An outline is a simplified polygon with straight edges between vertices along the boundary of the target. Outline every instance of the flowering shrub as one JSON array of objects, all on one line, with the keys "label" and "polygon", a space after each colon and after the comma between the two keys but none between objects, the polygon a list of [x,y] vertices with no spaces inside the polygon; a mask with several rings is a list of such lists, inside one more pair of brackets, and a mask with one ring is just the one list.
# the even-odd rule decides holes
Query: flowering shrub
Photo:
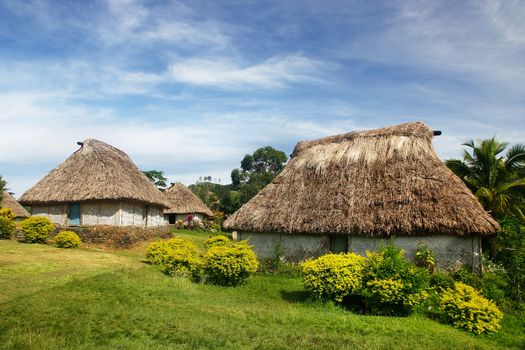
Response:
[{"label": "flowering shrub", "polygon": [[54,230],[54,226],[52,222],[47,218],[42,216],[36,216],[25,219],[21,224],[21,235],[19,241],[27,243],[45,243],[49,236]]},{"label": "flowering shrub", "polygon": [[0,208],[0,238],[5,239],[10,239],[14,232],[16,227],[15,220],[15,216],[11,209],[9,208]]},{"label": "flowering shrub", "polygon": [[166,241],[160,241],[151,243],[147,249],[146,259],[153,264],[158,265],[164,273],[171,275],[196,276],[199,272],[202,266],[202,260],[196,246],[192,243],[186,240],[179,238],[174,238]]},{"label": "flowering shrub", "polygon": [[429,274],[427,270],[415,266],[403,257],[403,251],[393,246],[388,246],[377,253],[367,252],[368,257],[363,276],[363,287],[361,292],[369,309],[374,313],[385,314],[405,315],[410,313],[425,300],[428,295],[427,290],[429,279]]},{"label": "flowering shrub", "polygon": [[440,307],[448,321],[456,327],[467,330],[475,334],[488,333],[496,333],[499,329],[503,314],[494,303],[483,297],[476,289],[461,282],[456,282],[454,289],[448,289],[442,293],[440,301]]},{"label": "flowering shrub", "polygon": [[422,267],[427,269],[431,272],[433,272],[435,268],[436,262],[436,260],[433,252],[430,248],[423,244],[420,244],[415,254],[415,262],[418,267]]},{"label": "flowering shrub", "polygon": [[207,250],[208,249],[215,246],[224,246],[229,245],[233,243],[227,236],[223,235],[215,235],[217,236],[212,236],[205,240],[204,242],[204,246]]},{"label": "flowering shrub", "polygon": [[251,247],[244,241],[227,245],[216,245],[209,248],[204,256],[204,272],[207,276],[210,282],[216,284],[226,286],[234,286],[244,284],[251,273],[257,272],[258,264],[257,258]]},{"label": "flowering shrub", "polygon": [[345,253],[343,254],[328,254],[320,257],[314,260],[309,260],[301,264],[303,275],[303,281],[305,288],[318,298],[323,299],[332,299],[338,302],[342,302],[345,296],[355,293],[360,289],[362,280],[362,274],[365,263],[365,258],[359,255],[351,253]]},{"label": "flowering shrub", "polygon": [[57,247],[62,248],[75,248],[79,247],[81,243],[81,239],[79,237],[75,232],[71,231],[61,231],[61,232],[57,234],[54,238],[54,242]]}]

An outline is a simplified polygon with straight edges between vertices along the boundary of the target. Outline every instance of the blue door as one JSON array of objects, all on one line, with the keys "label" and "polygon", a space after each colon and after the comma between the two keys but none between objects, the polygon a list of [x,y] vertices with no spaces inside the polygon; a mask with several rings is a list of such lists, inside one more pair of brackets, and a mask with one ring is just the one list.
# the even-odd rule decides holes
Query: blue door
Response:
[{"label": "blue door", "polygon": [[69,211],[68,215],[69,223],[70,226],[80,226],[80,204],[78,203],[70,203],[69,206]]}]

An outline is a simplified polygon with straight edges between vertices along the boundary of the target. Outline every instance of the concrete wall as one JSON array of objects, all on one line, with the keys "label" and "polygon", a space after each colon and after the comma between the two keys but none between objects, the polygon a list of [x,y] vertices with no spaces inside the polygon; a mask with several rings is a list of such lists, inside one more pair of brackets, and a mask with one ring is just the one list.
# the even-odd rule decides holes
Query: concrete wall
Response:
[{"label": "concrete wall", "polygon": [[[391,239],[395,245],[405,250],[405,256],[413,261],[418,246],[422,243],[431,249],[435,255],[438,268],[445,269],[455,269],[463,265],[471,266],[476,270],[481,269],[481,240],[479,236],[467,237],[461,237],[445,235],[432,235],[428,236],[408,237],[396,237]],[[296,262],[325,254],[330,251],[331,243],[330,235],[292,235],[273,233],[238,233],[238,239],[248,239],[260,260],[275,258],[276,245],[280,245],[282,257],[287,261]],[[367,250],[373,251],[388,243],[390,239],[371,237],[348,236],[348,250],[354,252],[365,255]]]},{"label": "concrete wall", "polygon": [[397,246],[404,249],[406,258],[414,261],[415,254],[417,249],[420,244],[424,244],[432,250],[435,255],[437,267],[441,269],[456,269],[462,266],[470,266],[477,270],[481,270],[481,240],[479,236],[474,236],[464,237],[444,235],[431,235],[427,236],[410,237],[402,236],[386,239],[367,237],[349,236],[349,250],[364,255],[367,250],[374,251],[391,241]]},{"label": "concrete wall", "polygon": [[[148,206],[128,202],[110,201],[95,201],[91,202],[81,202],[81,218],[80,222],[82,226],[102,225],[125,226],[144,226],[151,227],[162,226],[166,224],[163,214],[163,209],[158,207]],[[33,216],[46,216],[53,222],[58,225],[67,226],[68,222],[67,214],[69,205],[54,205],[52,206],[36,206],[32,208]]]},{"label": "concrete wall", "polygon": [[308,258],[320,256],[329,252],[330,248],[330,240],[328,235],[290,235],[274,233],[239,233],[238,238],[242,240],[248,240],[250,245],[252,245],[257,255],[260,260],[271,259],[276,256],[276,249],[280,249],[282,257],[287,261],[294,262],[299,262]]}]

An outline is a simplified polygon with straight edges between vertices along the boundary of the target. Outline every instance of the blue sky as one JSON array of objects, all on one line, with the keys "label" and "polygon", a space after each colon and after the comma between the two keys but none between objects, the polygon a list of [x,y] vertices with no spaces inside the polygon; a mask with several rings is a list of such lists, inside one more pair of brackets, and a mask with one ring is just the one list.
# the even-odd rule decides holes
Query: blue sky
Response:
[{"label": "blue sky", "polygon": [[162,169],[170,180],[190,184],[206,174],[225,183],[244,155],[269,144],[290,154],[296,142],[349,131],[385,126],[417,119],[444,133],[433,142],[441,158],[459,157],[464,140],[495,136],[510,143],[525,142],[525,2],[517,0],[429,1],[150,1],[128,0],[96,1],[23,1],[0,0],[0,173],[8,182],[9,188],[19,196],[77,149],[76,142],[92,136],[126,151],[141,169]]}]

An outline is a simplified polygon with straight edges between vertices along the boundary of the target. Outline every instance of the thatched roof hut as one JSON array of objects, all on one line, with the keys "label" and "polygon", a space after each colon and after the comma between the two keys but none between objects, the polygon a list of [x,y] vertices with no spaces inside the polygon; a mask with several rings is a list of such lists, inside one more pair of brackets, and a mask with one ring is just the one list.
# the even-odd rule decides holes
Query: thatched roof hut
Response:
[{"label": "thatched roof hut", "polygon": [[30,216],[30,215],[25,208],[20,205],[16,199],[8,192],[4,190],[2,200],[0,203],[0,208],[10,208],[13,212],[14,213],[16,218],[26,218]]},{"label": "thatched roof hut", "polygon": [[42,179],[34,186],[23,194],[19,201],[24,205],[38,205],[52,203],[60,203],[79,202],[95,200],[123,200],[167,207],[168,205],[163,195],[136,166],[124,152],[106,143],[93,139],[88,139],[83,142],[78,142],[81,148],[75,152],[61,164]]},{"label": "thatched roof hut", "polygon": [[421,122],[413,122],[374,130],[354,132],[298,143],[289,162],[281,173],[252,199],[244,205],[224,223],[225,228],[248,232],[276,232],[288,234],[337,234],[387,237],[393,235],[445,234],[458,236],[495,234],[499,229],[498,223],[487,214],[475,197],[459,178],[452,173],[437,156],[432,147],[433,131]]},{"label": "thatched roof hut", "polygon": [[172,184],[164,193],[169,204],[169,208],[163,210],[165,215],[174,214],[201,214],[205,216],[212,217],[213,215],[212,211],[206,206],[204,202],[189,189],[181,183],[177,182]]}]

